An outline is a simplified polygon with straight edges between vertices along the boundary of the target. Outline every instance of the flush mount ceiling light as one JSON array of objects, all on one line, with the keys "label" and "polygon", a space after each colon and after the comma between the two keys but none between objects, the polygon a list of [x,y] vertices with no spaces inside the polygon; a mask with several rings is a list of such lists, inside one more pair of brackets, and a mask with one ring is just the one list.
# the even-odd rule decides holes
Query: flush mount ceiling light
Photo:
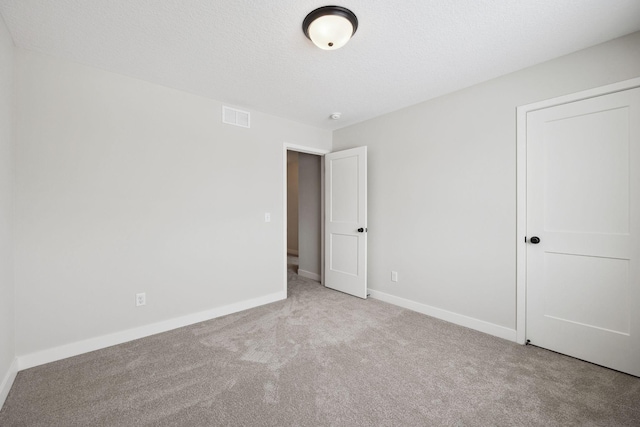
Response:
[{"label": "flush mount ceiling light", "polygon": [[335,50],[345,45],[356,31],[358,26],[358,20],[354,13],[344,7],[336,6],[325,6],[317,9],[309,13],[304,20],[302,25],[304,34],[318,47],[325,50]]}]

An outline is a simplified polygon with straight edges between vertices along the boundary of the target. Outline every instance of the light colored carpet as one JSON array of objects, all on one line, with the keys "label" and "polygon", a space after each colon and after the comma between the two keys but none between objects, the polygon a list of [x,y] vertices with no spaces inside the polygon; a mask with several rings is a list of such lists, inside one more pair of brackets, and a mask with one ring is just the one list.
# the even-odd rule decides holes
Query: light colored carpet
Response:
[{"label": "light colored carpet", "polygon": [[640,379],[531,346],[525,347],[371,299],[365,301],[330,290],[290,272],[289,296],[287,300],[20,372],[0,414],[1,426],[204,426],[223,425],[246,426],[404,426],[408,425],[499,426],[640,426]]}]

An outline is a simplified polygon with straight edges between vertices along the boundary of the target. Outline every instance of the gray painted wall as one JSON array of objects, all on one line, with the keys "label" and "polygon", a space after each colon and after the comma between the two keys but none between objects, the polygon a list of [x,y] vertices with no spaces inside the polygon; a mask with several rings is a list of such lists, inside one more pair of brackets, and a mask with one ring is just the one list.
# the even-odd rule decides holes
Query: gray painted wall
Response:
[{"label": "gray painted wall", "polygon": [[[523,105],[640,76],[640,32],[569,55],[334,132],[333,150],[365,145],[369,148],[369,247],[369,287],[382,292],[505,327],[515,329],[516,315],[516,106]],[[392,269],[399,272],[399,283],[390,282]]]},{"label": "gray painted wall", "polygon": [[[0,395],[3,391],[2,387],[10,367],[15,357],[14,330],[14,289],[13,252],[13,166],[11,136],[12,120],[12,91],[14,52],[13,42],[0,15]],[[4,401],[0,397],[0,407]]]},{"label": "gray painted wall", "polygon": [[[15,78],[16,98],[16,344],[18,356],[284,291],[283,216],[283,142],[330,150],[331,132],[252,111],[251,130],[222,124],[219,102],[107,72],[17,49]],[[135,307],[134,294],[146,291],[147,306]],[[264,212],[271,212],[271,223],[264,222]]]}]

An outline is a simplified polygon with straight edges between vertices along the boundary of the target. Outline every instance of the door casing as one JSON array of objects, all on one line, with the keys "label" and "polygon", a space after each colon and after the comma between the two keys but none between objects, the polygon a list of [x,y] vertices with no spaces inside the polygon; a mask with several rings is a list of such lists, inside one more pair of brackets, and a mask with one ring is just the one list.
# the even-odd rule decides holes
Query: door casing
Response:
[{"label": "door casing", "polygon": [[568,95],[517,107],[517,138],[516,142],[517,172],[517,227],[516,234],[517,238],[516,247],[516,343],[526,344],[526,270],[527,266],[526,257],[527,245],[525,241],[527,226],[527,187],[526,183],[527,173],[526,139],[527,135],[527,113],[537,110],[617,92],[640,87],[640,77]]}]

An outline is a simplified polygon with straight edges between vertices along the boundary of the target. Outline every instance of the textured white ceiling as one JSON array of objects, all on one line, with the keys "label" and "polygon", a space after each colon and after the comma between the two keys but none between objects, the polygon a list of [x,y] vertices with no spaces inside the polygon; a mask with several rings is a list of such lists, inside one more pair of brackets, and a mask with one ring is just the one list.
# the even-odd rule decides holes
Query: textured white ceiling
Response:
[{"label": "textured white ceiling", "polygon": [[[640,30],[640,0],[345,0],[338,3],[304,0],[0,0],[0,10],[17,46],[209,97],[235,106],[264,112],[327,129],[339,128],[636,31]],[[349,8],[359,17],[359,27],[354,37],[343,49],[325,52],[315,47],[303,34],[300,25],[309,11],[328,4],[337,4]],[[331,112],[342,112],[342,119],[336,122],[329,119]]]}]

